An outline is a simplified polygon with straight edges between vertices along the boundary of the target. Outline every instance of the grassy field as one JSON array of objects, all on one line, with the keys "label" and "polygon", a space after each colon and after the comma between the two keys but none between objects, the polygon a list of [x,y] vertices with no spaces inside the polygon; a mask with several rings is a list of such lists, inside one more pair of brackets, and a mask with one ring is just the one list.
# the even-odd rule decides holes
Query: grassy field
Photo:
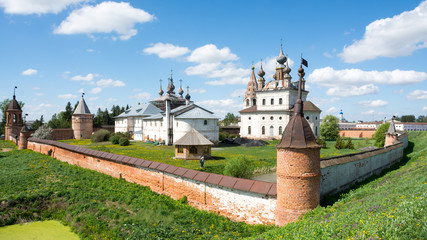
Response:
[{"label": "grassy field", "polygon": [[0,149],[17,149],[17,146],[11,141],[7,141],[1,140],[0,143]]},{"label": "grassy field", "polygon": [[48,221],[40,222],[33,222],[26,224],[20,224],[3,227],[0,228],[0,240],[33,240],[37,239],[48,240],[79,240],[79,237],[74,233],[72,233],[70,228],[61,224],[60,222],[52,220]]},{"label": "grassy field", "polygon": [[[96,143],[92,143],[88,140],[64,140],[63,142],[74,145],[78,145],[96,150],[103,151],[160,162],[186,168],[214,173],[223,174],[224,168],[227,161],[238,157],[244,155],[247,159],[252,160],[256,168],[256,173],[261,174],[267,173],[275,169],[276,163],[276,146],[279,142],[278,140],[274,141],[269,141],[269,145],[258,147],[232,146],[228,145],[220,145],[212,149],[212,160],[206,160],[204,169],[200,169],[200,165],[198,161],[191,160],[173,159],[174,155],[174,146],[156,146],[150,143],[138,142],[133,142],[128,146],[124,146],[114,145],[109,142]],[[358,152],[358,148],[373,145],[373,141],[369,139],[352,139],[353,143],[356,149],[342,149],[338,150],[334,148],[335,141],[327,141],[327,149],[321,149],[321,158],[329,157]]]},{"label": "grassy field", "polygon": [[157,194],[145,187],[108,176],[100,173],[64,163],[50,157],[27,150],[14,150],[0,153],[0,226],[11,225],[31,221],[41,221],[55,219],[69,226],[83,239],[213,239],[217,238],[236,239],[257,235],[273,227],[271,226],[253,226],[231,221],[215,214],[197,210],[184,202],[175,201],[166,196]]}]

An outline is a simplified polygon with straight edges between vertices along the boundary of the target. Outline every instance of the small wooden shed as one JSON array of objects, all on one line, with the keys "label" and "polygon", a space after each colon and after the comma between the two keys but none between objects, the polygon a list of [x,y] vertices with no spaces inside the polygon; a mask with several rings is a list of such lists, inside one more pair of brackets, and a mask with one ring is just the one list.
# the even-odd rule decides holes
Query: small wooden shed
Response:
[{"label": "small wooden shed", "polygon": [[211,158],[211,146],[214,144],[195,129],[192,129],[181,138],[175,142],[175,159],[185,159],[190,160],[200,159],[202,155],[206,158]]}]

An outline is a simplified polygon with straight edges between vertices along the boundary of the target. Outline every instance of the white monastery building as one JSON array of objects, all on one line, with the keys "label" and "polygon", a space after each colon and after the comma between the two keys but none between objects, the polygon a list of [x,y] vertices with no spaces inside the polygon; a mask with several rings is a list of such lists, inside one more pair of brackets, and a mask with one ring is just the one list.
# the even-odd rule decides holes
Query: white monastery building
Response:
[{"label": "white monastery building", "polygon": [[[293,108],[298,96],[298,81],[292,83],[291,71],[286,56],[284,56],[282,47],[280,53],[276,60],[276,71],[272,80],[265,84],[264,73],[262,65],[258,74],[258,82],[256,79],[253,67],[245,95],[243,105],[243,110],[240,111],[241,119],[240,136],[245,138],[256,139],[280,139],[283,132],[291,117],[293,112]],[[305,79],[302,77],[301,89],[302,91],[301,96],[304,103],[304,116],[308,121],[315,136],[318,137],[320,133],[319,124],[320,126],[320,116],[321,110],[311,102],[306,100],[309,92],[305,90]]]},{"label": "white monastery building", "polygon": [[217,144],[219,140],[219,129],[218,122],[219,118],[214,115],[214,113],[193,103],[189,94],[189,89],[187,86],[187,93],[184,99],[182,85],[178,91],[179,96],[175,94],[175,87],[171,76],[165,95],[160,85],[159,97],[148,103],[139,104],[130,108],[115,118],[115,132],[128,132],[134,136],[134,140],[141,141],[151,140],[152,141],[165,141],[165,144],[171,145],[193,129],[198,132],[213,143]]}]

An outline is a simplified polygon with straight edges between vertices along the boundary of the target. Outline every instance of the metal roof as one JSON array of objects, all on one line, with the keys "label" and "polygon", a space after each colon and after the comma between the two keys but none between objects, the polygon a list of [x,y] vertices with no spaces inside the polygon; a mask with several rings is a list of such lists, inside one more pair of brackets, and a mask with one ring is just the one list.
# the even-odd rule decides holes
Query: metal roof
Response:
[{"label": "metal roof", "polygon": [[85,101],[84,100],[83,95],[80,101],[73,114],[91,114],[91,113]]},{"label": "metal roof", "polygon": [[159,113],[161,114],[157,114],[147,117],[146,117],[142,120],[154,120],[161,119],[163,118],[163,114]]},{"label": "metal roof", "polygon": [[13,95],[13,98],[9,105],[7,110],[17,110],[22,111],[20,106],[17,101],[15,95]]},{"label": "metal roof", "polygon": [[123,117],[140,116],[149,116],[161,113],[163,111],[150,103],[144,103],[142,104],[137,104],[137,105],[132,107],[116,117],[117,118]]},{"label": "metal roof", "polygon": [[393,119],[390,123],[388,130],[386,133],[389,134],[396,134],[396,131],[394,122]]},{"label": "metal roof", "polygon": [[177,119],[220,119],[212,113],[196,105],[194,105],[194,107],[180,114],[175,117]]},{"label": "metal roof", "polygon": [[143,134],[143,130],[137,130],[139,131],[135,131],[134,134]]},{"label": "metal roof", "polygon": [[213,145],[213,143],[206,138],[193,128],[188,132],[181,138],[175,142],[175,145],[182,145],[186,146],[193,145]]}]

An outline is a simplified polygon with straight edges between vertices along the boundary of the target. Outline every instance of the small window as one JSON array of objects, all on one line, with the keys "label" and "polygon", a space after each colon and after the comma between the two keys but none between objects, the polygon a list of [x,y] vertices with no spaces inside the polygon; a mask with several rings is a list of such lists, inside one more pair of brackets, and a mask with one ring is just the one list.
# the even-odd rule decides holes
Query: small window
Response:
[{"label": "small window", "polygon": [[254,107],[256,104],[256,99],[252,99],[253,105]]},{"label": "small window", "polygon": [[282,98],[279,98],[279,104],[280,104],[284,103],[282,102]]},{"label": "small window", "polygon": [[183,146],[178,146],[178,153],[183,153]]},{"label": "small window", "polygon": [[208,124],[207,120],[204,120],[204,125],[207,125]]},{"label": "small window", "polygon": [[274,99],[271,99],[271,105],[274,105]]},{"label": "small window", "polygon": [[246,106],[249,106],[249,99],[246,99]]},{"label": "small window", "polygon": [[248,135],[251,135],[251,126],[248,126]]},{"label": "small window", "polygon": [[249,120],[251,120],[251,117],[248,117]]},{"label": "small window", "polygon": [[197,147],[195,146],[191,146],[190,149],[190,154],[197,154]]},{"label": "small window", "polygon": [[274,120],[274,117],[272,116],[271,115],[270,120]]},{"label": "small window", "polygon": [[317,117],[314,118],[317,120]]},{"label": "small window", "polygon": [[264,99],[262,99],[262,105],[266,105],[266,100]]},{"label": "small window", "polygon": [[265,117],[262,117],[262,120],[265,120]]},{"label": "small window", "polygon": [[279,126],[279,135],[282,135],[282,126]]},{"label": "small window", "polygon": [[280,115],[279,120],[282,120],[282,117]]},{"label": "small window", "polygon": [[265,135],[265,126],[262,126],[262,135]]},{"label": "small window", "polygon": [[306,116],[306,119],[309,120],[309,116]]}]

